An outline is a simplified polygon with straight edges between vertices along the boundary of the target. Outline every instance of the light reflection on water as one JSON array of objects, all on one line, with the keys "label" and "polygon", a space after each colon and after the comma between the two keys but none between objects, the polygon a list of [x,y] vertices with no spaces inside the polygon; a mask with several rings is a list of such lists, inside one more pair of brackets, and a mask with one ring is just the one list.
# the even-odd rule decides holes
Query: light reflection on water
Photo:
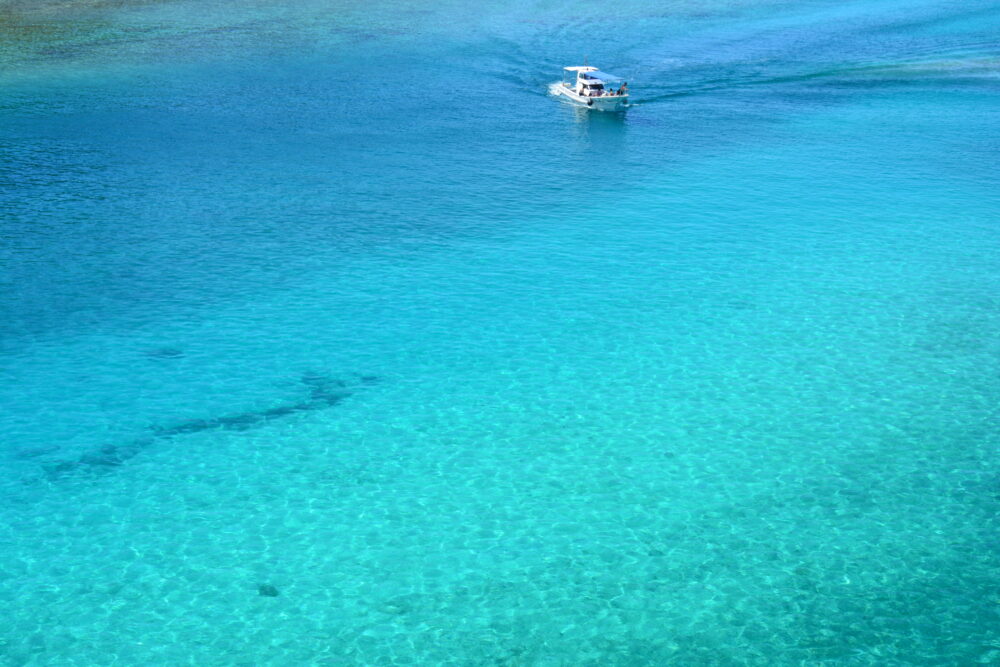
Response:
[{"label": "light reflection on water", "polygon": [[[992,6],[894,2],[787,5],[626,2],[609,17],[606,4],[466,6],[183,3],[40,5],[5,13],[5,95],[0,112],[0,468],[4,533],[0,598],[13,602],[0,649],[11,664],[315,664],[327,660],[347,664],[661,664],[879,662],[966,664],[992,661],[994,621],[996,490],[998,312],[995,44]],[[592,62],[628,76],[635,104],[623,113],[595,113],[546,96],[546,86],[585,44]]]}]

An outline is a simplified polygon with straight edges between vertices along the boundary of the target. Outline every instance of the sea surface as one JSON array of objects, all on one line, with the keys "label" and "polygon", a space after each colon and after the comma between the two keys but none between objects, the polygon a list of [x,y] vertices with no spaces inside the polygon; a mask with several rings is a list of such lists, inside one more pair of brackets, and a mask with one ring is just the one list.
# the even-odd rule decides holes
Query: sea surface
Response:
[{"label": "sea surface", "polygon": [[[744,0],[278,1],[0,0],[0,665],[514,665],[1000,665],[1000,6],[993,0]],[[627,78],[634,104],[622,114],[587,113],[546,94],[562,67],[586,61]]]}]

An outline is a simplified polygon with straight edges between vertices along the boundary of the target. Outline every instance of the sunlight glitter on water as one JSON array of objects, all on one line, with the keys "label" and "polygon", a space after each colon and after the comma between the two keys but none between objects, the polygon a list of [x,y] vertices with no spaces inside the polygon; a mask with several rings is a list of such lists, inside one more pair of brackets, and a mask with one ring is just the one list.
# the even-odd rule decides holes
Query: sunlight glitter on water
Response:
[{"label": "sunlight glitter on water", "polygon": [[[2,470],[0,593],[11,612],[0,637],[3,664],[845,664],[966,664],[995,661],[996,515],[1000,264],[994,223],[997,207],[994,7],[891,2],[806,5],[625,3],[610,17],[605,4],[461,6],[198,5],[183,2],[36,8],[4,17],[21,26],[4,48],[0,191],[0,463]],[[547,84],[582,56],[627,76],[637,103],[627,114],[592,114],[547,97]]]}]

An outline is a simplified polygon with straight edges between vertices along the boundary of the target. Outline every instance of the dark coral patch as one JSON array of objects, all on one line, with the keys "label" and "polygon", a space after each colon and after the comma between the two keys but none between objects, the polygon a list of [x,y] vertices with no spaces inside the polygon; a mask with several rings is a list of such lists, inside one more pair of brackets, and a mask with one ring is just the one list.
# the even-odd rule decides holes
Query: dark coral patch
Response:
[{"label": "dark coral patch", "polygon": [[258,592],[260,596],[271,597],[276,597],[280,595],[280,593],[278,589],[272,585],[266,584],[258,584]]},{"label": "dark coral patch", "polygon": [[14,454],[14,459],[27,459],[34,458],[55,452],[61,449],[56,445],[49,446],[45,446],[19,449]]},{"label": "dark coral patch", "polygon": [[[74,460],[65,460],[46,464],[43,468],[50,477],[60,477],[82,467],[87,467],[93,470],[109,470],[120,466],[160,438],[170,438],[212,430],[245,431],[278,419],[301,413],[328,408],[337,405],[352,395],[360,386],[374,384],[380,379],[374,375],[349,374],[349,381],[316,372],[308,372],[301,375],[299,379],[306,395],[299,400],[264,409],[211,418],[189,419],[165,426],[151,426],[152,437],[138,439],[122,445],[105,445]],[[28,458],[56,451],[57,447],[26,450],[18,454],[18,458]],[[165,348],[150,355],[163,358],[182,355],[179,350]]]},{"label": "dark coral patch", "polygon": [[171,359],[184,356],[184,352],[176,348],[165,347],[161,348],[157,348],[148,350],[144,353],[148,357],[156,359]]}]

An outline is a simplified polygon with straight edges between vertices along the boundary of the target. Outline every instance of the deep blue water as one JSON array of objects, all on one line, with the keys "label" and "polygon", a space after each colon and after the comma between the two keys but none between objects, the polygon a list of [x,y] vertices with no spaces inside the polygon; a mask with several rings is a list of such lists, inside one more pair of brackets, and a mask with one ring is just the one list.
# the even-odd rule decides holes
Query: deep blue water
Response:
[{"label": "deep blue water", "polygon": [[[161,2],[53,4],[0,1],[0,609],[0,664],[911,665],[1000,664],[1000,228],[1000,10],[994,2],[682,2],[431,4]],[[587,113],[546,95],[547,85],[583,58],[628,78],[635,104],[624,114]]]}]

